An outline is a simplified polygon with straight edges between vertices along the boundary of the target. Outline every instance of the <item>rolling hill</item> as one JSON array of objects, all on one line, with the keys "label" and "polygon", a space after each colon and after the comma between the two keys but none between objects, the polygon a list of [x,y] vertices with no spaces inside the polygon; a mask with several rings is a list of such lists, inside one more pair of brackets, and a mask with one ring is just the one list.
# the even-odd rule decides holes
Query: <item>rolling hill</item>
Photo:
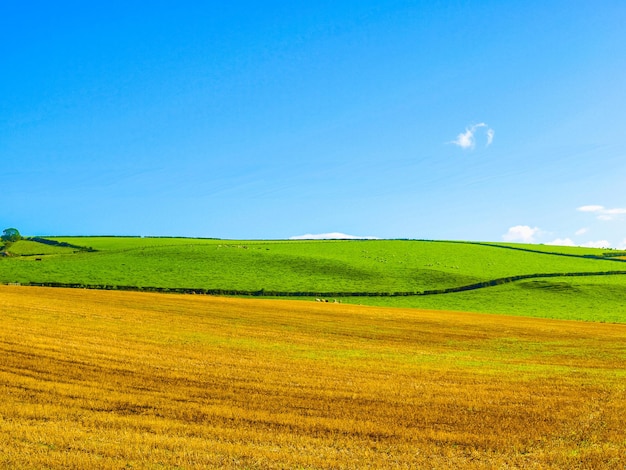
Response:
[{"label": "rolling hill", "polygon": [[0,259],[0,282],[9,283],[118,289],[280,297],[337,299],[343,302],[377,305],[436,308],[617,322],[626,321],[626,303],[622,300],[626,282],[626,265],[617,252],[597,249],[527,245],[410,240],[248,241],[178,238],[104,237],[52,237],[18,241],[9,248],[11,256]]}]

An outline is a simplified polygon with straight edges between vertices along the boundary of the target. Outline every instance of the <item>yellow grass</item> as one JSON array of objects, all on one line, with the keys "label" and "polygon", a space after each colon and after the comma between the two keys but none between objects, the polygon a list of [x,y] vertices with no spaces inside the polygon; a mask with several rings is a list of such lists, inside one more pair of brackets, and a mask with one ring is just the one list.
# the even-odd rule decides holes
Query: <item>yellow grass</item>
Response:
[{"label": "yellow grass", "polygon": [[390,309],[317,303],[17,287],[0,287],[0,468],[334,468],[625,468],[626,462],[626,326],[459,313]]}]

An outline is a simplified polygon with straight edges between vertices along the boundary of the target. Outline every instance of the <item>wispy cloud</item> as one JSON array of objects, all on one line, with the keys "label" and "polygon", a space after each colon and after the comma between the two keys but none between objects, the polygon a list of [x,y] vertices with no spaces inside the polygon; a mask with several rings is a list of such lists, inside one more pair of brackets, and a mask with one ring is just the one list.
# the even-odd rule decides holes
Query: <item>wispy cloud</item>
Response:
[{"label": "wispy cloud", "polygon": [[605,240],[600,240],[596,241],[591,241],[584,243],[580,246],[592,248],[609,248],[611,247],[611,243],[609,241]]},{"label": "wispy cloud", "polygon": [[494,138],[495,132],[493,129],[489,128],[486,123],[478,123],[466,128],[465,132],[460,133],[455,140],[449,142],[464,149],[471,149],[475,148],[476,142],[475,135],[478,129],[482,128],[486,128],[485,132],[487,140],[485,146],[488,146],[492,144]]},{"label": "wispy cloud", "polygon": [[613,208],[609,209],[601,205],[585,205],[577,208],[578,211],[583,212],[587,212],[596,214],[597,219],[604,221],[609,221],[614,220],[618,218],[623,215],[626,215],[626,208]]},{"label": "wispy cloud", "polygon": [[592,248],[611,248],[611,243],[606,240],[590,241],[583,243],[575,243],[572,239],[568,238],[561,239],[559,238],[545,244],[547,245],[570,246],[576,246]]},{"label": "wispy cloud", "polygon": [[581,206],[577,208],[578,211],[585,212],[598,212],[604,210],[604,206],[598,205],[584,205],[586,206]]},{"label": "wispy cloud", "polygon": [[626,214],[626,208],[616,208],[612,209],[606,209],[602,212],[605,214],[616,215],[621,215]]},{"label": "wispy cloud", "polygon": [[495,131],[493,129],[489,128],[486,133],[487,137],[487,146],[491,145],[491,144],[493,141],[495,135]]},{"label": "wispy cloud", "polygon": [[509,228],[506,234],[505,233],[502,237],[504,241],[515,242],[532,243],[535,241],[535,237],[542,231],[537,227],[532,227],[525,225],[518,225]]},{"label": "wispy cloud", "polygon": [[588,232],[588,228],[585,227],[580,229],[575,232],[575,235],[579,236],[584,234]]},{"label": "wispy cloud", "polygon": [[569,238],[562,239],[558,238],[559,239],[556,239],[551,242],[546,243],[546,245],[567,246],[575,246],[575,243]]},{"label": "wispy cloud", "polygon": [[289,240],[312,240],[335,239],[378,239],[378,237],[370,236],[358,236],[350,235],[338,232],[330,232],[332,233],[312,234],[308,234],[290,237]]}]

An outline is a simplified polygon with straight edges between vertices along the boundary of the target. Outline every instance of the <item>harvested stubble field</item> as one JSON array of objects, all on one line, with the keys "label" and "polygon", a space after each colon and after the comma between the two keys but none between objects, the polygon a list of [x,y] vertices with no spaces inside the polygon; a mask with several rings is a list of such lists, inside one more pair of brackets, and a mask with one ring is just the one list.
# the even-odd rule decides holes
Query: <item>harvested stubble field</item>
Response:
[{"label": "harvested stubble field", "polygon": [[452,312],[393,309],[310,302],[238,299],[140,293],[0,286],[0,466],[7,468],[589,468],[625,468],[626,456],[626,325],[552,320]]}]

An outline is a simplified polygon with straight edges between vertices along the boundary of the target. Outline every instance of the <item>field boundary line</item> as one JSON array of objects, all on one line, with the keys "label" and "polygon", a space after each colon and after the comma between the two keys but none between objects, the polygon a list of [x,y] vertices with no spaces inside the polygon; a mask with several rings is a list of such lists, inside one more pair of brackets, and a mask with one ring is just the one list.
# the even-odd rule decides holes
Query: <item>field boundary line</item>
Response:
[{"label": "field boundary line", "polygon": [[547,278],[603,276],[626,275],[626,270],[619,271],[587,272],[552,273],[527,274],[504,277],[461,286],[420,291],[388,292],[333,292],[311,291],[277,291],[261,289],[253,290],[189,288],[176,288],[145,286],[131,286],[117,285],[47,282],[28,282],[24,283],[14,282],[7,282],[3,285],[16,285],[42,287],[71,288],[99,290],[110,290],[167,293],[233,296],[278,297],[314,297],[318,298],[339,297],[401,297],[431,295],[438,295],[462,292],[497,286],[515,282],[522,280]]},{"label": "field boundary line", "polygon": [[481,246],[490,247],[513,250],[527,252],[537,254],[560,256],[606,261],[621,262],[626,262],[626,259],[615,258],[622,255],[622,253],[617,253],[614,255],[608,256],[604,256],[589,254],[559,253],[559,252],[535,250],[528,248],[509,246],[495,243],[479,242],[469,241],[465,242],[457,241],[449,241],[449,243],[456,243],[471,244]]}]

